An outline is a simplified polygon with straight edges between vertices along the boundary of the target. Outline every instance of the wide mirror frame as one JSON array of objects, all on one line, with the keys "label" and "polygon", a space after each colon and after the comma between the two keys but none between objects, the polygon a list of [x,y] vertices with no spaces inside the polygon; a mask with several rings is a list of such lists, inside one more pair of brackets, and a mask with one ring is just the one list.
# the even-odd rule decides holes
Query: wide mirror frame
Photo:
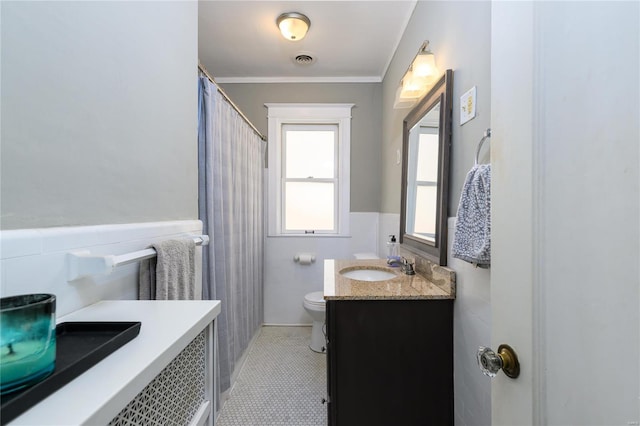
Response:
[{"label": "wide mirror frame", "polygon": [[[447,70],[443,76],[405,118],[403,124],[403,145],[402,186],[400,227],[400,243],[410,250],[420,252],[426,257],[442,266],[447,265],[447,228],[449,187],[449,164],[451,140],[453,70]],[[429,239],[407,232],[407,207],[408,179],[410,160],[410,132],[431,110],[440,105],[438,132],[438,140],[437,183],[435,213],[435,235]]]}]

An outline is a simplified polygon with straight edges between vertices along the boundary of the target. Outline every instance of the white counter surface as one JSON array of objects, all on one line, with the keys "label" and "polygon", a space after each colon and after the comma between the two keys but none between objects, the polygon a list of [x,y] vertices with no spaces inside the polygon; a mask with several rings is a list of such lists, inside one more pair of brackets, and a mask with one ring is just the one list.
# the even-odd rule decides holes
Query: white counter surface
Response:
[{"label": "white counter surface", "polygon": [[141,321],[140,334],[87,371],[12,421],[10,425],[88,425],[107,424],[172,360],[221,312],[220,301],[103,301],[57,319],[57,323],[76,321]]}]

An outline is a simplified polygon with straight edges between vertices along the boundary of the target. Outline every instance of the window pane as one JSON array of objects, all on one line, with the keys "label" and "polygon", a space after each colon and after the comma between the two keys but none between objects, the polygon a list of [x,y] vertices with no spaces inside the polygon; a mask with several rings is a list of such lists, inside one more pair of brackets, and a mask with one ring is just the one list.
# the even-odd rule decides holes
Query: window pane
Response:
[{"label": "window pane", "polygon": [[437,133],[435,134],[421,133],[419,137],[417,161],[417,181],[424,181],[437,182],[438,162],[438,142],[439,137]]},{"label": "window pane", "polygon": [[336,126],[330,125],[325,126],[314,126],[322,130],[290,130],[286,128],[295,126],[284,126],[284,137],[285,163],[284,176],[287,178],[334,178],[335,168],[335,158]]},{"label": "window pane", "polygon": [[334,183],[304,182],[287,182],[285,185],[285,230],[314,230],[321,231],[334,230],[335,226],[334,219]]},{"label": "window pane", "polygon": [[436,212],[437,186],[417,186],[415,220],[414,233],[425,237],[431,241],[435,241],[434,234],[435,236],[436,216]]}]

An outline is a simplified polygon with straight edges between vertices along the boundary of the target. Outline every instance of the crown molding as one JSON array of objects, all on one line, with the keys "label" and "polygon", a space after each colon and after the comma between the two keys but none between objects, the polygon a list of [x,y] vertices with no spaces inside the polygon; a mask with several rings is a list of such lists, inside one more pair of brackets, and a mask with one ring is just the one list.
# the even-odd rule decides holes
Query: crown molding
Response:
[{"label": "crown molding", "polygon": [[237,83],[321,83],[382,83],[382,77],[378,76],[360,76],[358,77],[216,77],[216,82],[224,84]]}]

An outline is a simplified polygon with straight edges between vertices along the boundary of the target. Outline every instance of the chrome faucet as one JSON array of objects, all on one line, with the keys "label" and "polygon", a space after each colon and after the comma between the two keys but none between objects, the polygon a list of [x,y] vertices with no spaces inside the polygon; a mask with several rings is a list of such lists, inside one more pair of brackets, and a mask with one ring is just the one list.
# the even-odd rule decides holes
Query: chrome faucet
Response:
[{"label": "chrome faucet", "polygon": [[404,257],[401,258],[402,262],[402,266],[403,272],[407,275],[415,275],[414,264]]},{"label": "chrome faucet", "polygon": [[387,264],[392,267],[398,266],[402,266],[402,271],[407,275],[415,275],[414,263],[410,262],[407,258],[403,257],[396,258],[390,258],[387,260]]},{"label": "chrome faucet", "polygon": [[395,267],[403,265],[403,263],[399,257],[393,257],[387,259],[387,265],[392,266],[390,267]]}]

